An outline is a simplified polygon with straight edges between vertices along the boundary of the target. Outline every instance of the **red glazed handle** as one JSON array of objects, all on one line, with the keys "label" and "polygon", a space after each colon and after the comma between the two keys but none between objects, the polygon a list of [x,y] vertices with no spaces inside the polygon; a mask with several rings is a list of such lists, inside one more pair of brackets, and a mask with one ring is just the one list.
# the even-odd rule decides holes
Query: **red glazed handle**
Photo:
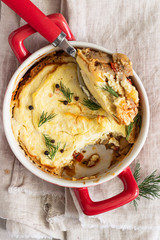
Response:
[{"label": "red glazed handle", "polygon": [[[30,25],[27,24],[23,26],[14,31],[10,34],[8,39],[9,41],[9,43],[15,55],[20,63],[21,63],[31,55],[31,54],[25,47],[23,43],[24,40],[28,37],[36,32]],[[58,13],[48,15],[48,17],[66,34],[66,38],[71,41],[75,40],[75,38],[72,33],[65,19],[62,14]]]},{"label": "red glazed handle", "polygon": [[7,5],[21,17],[31,26],[38,32],[46,39],[51,43],[55,41],[55,39],[59,36],[62,31],[57,25],[53,22],[44,14],[29,0],[1,0]]},{"label": "red glazed handle", "polygon": [[103,213],[114,209],[126,204],[131,201],[135,199],[138,195],[139,194],[139,190],[137,184],[131,171],[129,167],[127,167],[123,172],[118,175],[119,179],[120,178],[124,185],[124,191],[119,194],[111,198],[102,201],[96,202],[92,201],[90,197],[88,192],[88,188],[75,188],[74,191],[78,201],[83,211],[86,215],[94,215]]}]

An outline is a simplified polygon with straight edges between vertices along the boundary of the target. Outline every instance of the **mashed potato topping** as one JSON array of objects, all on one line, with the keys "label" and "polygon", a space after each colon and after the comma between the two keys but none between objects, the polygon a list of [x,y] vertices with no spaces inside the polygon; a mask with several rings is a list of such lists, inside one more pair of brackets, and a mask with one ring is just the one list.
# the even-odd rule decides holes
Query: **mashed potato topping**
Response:
[{"label": "mashed potato topping", "polygon": [[132,64],[126,55],[118,53],[113,54],[112,56],[105,53],[100,52],[96,52],[90,49],[79,49],[78,52],[77,61],[81,69],[82,75],[85,83],[87,87],[95,98],[107,113],[117,118],[120,124],[129,125],[134,119],[138,112],[139,100],[138,92],[132,84],[131,79],[128,77],[133,76]]},{"label": "mashed potato topping", "polygon": [[[97,141],[102,142],[110,138],[111,134],[113,139],[117,137],[126,137],[126,132],[125,125],[117,123],[114,118],[109,118],[105,108],[101,108],[93,110],[84,105],[85,96],[80,87],[77,77],[77,66],[75,60],[71,57],[62,52],[54,52],[42,59],[31,68],[20,81],[12,96],[11,106],[12,124],[12,129],[15,137],[28,157],[43,170],[60,175],[64,167],[69,166],[73,163],[73,154],[88,145],[97,143]],[[133,86],[122,76],[121,91],[119,88],[119,83],[115,84],[115,89],[118,93],[123,95],[125,83],[128,87],[125,90],[129,100],[131,96],[136,96],[132,98],[132,104],[138,104],[138,99]],[[124,95],[123,97],[114,99],[114,105],[112,113],[115,113],[115,106],[128,104]],[[107,67],[110,72],[103,70],[108,77],[110,73],[110,79],[114,77],[114,70]],[[102,74],[99,78],[98,84],[105,82],[102,78],[104,75],[99,70],[98,75]],[[106,56],[102,54],[101,61],[106,63]],[[108,99],[103,93],[101,99]],[[107,55],[107,61],[110,62],[110,57]],[[113,105],[109,105],[110,112]],[[85,74],[88,74],[85,67]],[[105,105],[102,100],[102,107]]]}]

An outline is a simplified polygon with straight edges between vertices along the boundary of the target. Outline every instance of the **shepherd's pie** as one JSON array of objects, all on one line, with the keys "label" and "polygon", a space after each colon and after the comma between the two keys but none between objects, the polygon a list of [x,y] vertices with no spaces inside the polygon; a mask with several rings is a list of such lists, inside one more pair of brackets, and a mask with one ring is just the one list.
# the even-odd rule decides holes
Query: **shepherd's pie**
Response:
[{"label": "shepherd's pie", "polygon": [[[73,164],[73,154],[88,145],[104,142],[112,138],[112,144],[117,141],[120,137],[126,138],[126,125],[133,121],[138,112],[138,108],[139,100],[137,91],[127,78],[128,76],[132,75],[132,68],[130,62],[126,63],[126,57],[123,55],[115,54],[112,56],[87,49],[79,50],[77,59],[82,71],[86,84],[101,106],[94,104],[89,106],[85,95],[81,89],[77,77],[77,65],[76,60],[61,51],[52,53],[43,58],[28,71],[21,80],[12,95],[11,108],[12,122],[12,129],[15,137],[21,147],[29,158],[43,170],[55,174],[60,175],[65,167]],[[103,90],[104,84],[108,84],[118,95],[118,97],[110,96],[109,92]],[[123,106],[128,109],[132,106],[134,110],[127,117],[123,117]],[[119,64],[119,69],[122,67],[121,71],[116,72],[111,66],[111,62]],[[108,112],[111,116],[115,114],[115,117],[109,117]],[[121,121],[115,121],[116,118]],[[133,138],[135,140],[135,132]]]}]

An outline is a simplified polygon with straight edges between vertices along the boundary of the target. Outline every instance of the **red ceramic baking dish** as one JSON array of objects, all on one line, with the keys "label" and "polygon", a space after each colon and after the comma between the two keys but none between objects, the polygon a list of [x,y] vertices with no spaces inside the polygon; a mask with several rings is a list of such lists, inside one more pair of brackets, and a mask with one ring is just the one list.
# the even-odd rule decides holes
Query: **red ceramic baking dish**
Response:
[{"label": "red ceramic baking dish", "polygon": [[[147,136],[149,125],[149,107],[147,95],[140,79],[134,71],[134,76],[133,78],[134,84],[138,90],[140,97],[143,114],[142,115],[142,123],[141,130],[132,150],[122,161],[109,170],[105,163],[102,168],[104,170],[98,173],[97,179],[83,179],[75,181],[57,177],[46,173],[37,168],[25,155],[23,151],[14,137],[11,127],[10,105],[12,93],[23,76],[36,62],[46,55],[54,51],[60,50],[52,45],[44,47],[32,54],[26,49],[23,42],[28,37],[36,32],[31,26],[27,24],[11,33],[9,37],[9,43],[15,55],[21,64],[14,74],[9,83],[5,95],[3,109],[3,120],[5,133],[9,144],[13,152],[17,158],[27,169],[40,178],[53,184],[56,184],[65,187],[73,188],[79,203],[84,213],[88,215],[96,215],[119,207],[133,200],[138,196],[139,191],[135,180],[129,167],[128,167],[138,154],[143,146]],[[124,190],[119,194],[111,198],[101,201],[95,202],[91,200],[88,191],[88,187],[106,182],[117,176],[120,178],[124,186]],[[48,24],[52,23],[57,26],[57,29],[64,32],[71,45],[81,48],[86,47],[111,54],[111,52],[105,48],[94,44],[76,41],[64,17],[60,14],[53,14],[48,16],[49,20]],[[51,41],[53,41],[55,34],[55,30],[50,32],[54,35]],[[46,28],[51,29],[50,24]],[[9,5],[7,0],[3,1]],[[28,1],[25,1],[28,5]]]}]

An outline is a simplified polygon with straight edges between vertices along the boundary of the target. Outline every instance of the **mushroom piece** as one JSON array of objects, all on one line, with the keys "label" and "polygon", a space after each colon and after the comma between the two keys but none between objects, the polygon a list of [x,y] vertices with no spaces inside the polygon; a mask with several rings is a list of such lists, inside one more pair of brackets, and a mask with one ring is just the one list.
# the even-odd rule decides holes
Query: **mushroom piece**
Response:
[{"label": "mushroom piece", "polygon": [[120,140],[120,145],[119,154],[122,155],[126,155],[129,151],[132,145],[132,144],[129,143],[126,139],[122,137]]},{"label": "mushroom piece", "polygon": [[133,76],[132,62],[129,59],[126,55],[119,53],[115,53],[112,55],[113,61],[113,62],[118,64],[119,70],[122,70],[124,73],[126,77]]},{"label": "mushroom piece", "polygon": [[93,154],[93,156],[92,154],[88,160],[84,160],[82,163],[86,165],[87,167],[91,167],[95,166],[98,161],[100,160],[100,156],[97,154]]}]

